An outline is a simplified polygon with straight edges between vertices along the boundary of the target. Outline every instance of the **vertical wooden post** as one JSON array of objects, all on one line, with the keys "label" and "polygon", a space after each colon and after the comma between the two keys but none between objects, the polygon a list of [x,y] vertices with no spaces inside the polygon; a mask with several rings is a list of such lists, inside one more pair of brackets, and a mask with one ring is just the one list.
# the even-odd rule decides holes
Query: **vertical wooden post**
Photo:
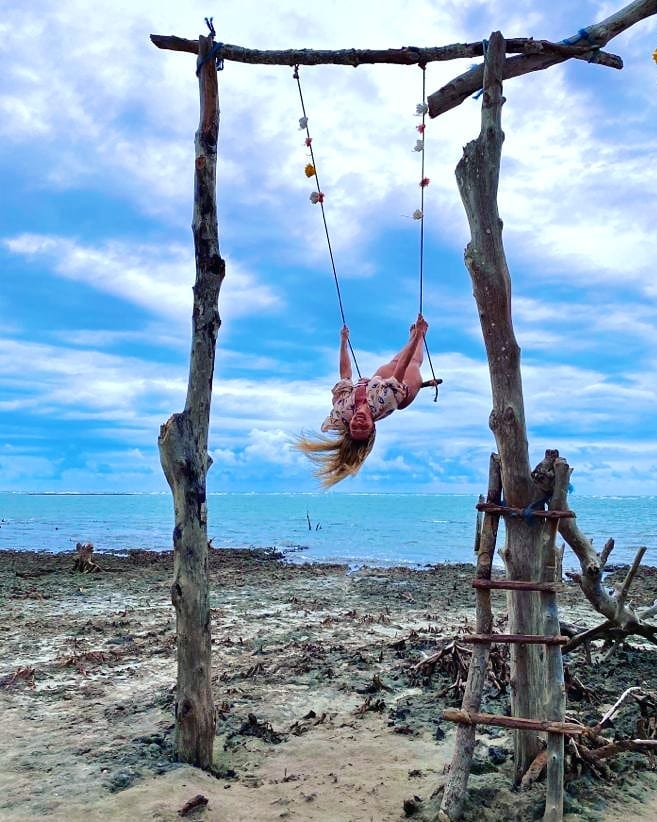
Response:
[{"label": "vertical wooden post", "polygon": [[[561,822],[563,817],[564,763],[564,739],[563,734],[548,733],[546,803],[544,817],[544,822]],[[562,654],[560,645],[546,646],[545,707],[544,719],[563,722],[565,714],[566,697]],[[541,547],[542,569],[541,581],[560,583],[561,555],[556,545],[556,538],[559,520],[546,520],[543,525],[543,541]],[[551,634],[556,635],[560,633],[556,592],[543,592],[541,596],[543,612],[543,631],[545,635]],[[557,501],[562,497],[561,489],[568,486],[569,474],[568,467],[564,470],[564,461],[556,459],[555,464],[555,487],[549,507],[556,511]]]},{"label": "vertical wooden post", "polygon": [[[485,59],[484,90],[481,113],[481,129],[477,138],[466,145],[456,169],[456,179],[470,228],[471,238],[465,250],[465,263],[470,273],[488,359],[493,404],[489,424],[494,434],[500,459],[502,482],[507,505],[523,509],[541,496],[532,481],[524,410],[519,348],[513,329],[511,305],[511,282],[504,250],[497,198],[502,147],[504,136],[501,126],[502,82],[505,66],[505,42],[501,32],[492,32]],[[511,698],[514,717],[536,717],[543,711],[543,669],[541,653],[537,646],[513,644],[511,648]],[[508,518],[506,524],[506,543],[503,555],[509,579],[535,581],[540,570],[537,558],[540,531],[524,520]],[[535,592],[513,591],[508,600],[510,632],[520,634],[537,634],[541,632],[540,600]],[[515,776],[517,783],[542,747],[536,733],[518,731],[514,736],[514,762]]]},{"label": "vertical wooden post", "polygon": [[[206,478],[211,462],[208,453],[208,435],[216,341],[219,325],[218,298],[226,267],[219,253],[216,201],[216,167],[219,120],[218,85],[214,60],[209,59],[199,71],[200,121],[195,140],[195,179],[193,229],[196,265],[189,376],[185,410],[171,416],[161,428],[158,442],[162,467],[173,494],[175,521],[173,534],[174,556],[174,577],[171,589],[171,599],[176,611],[177,637],[177,673],[175,745],[178,760],[207,769],[211,767],[215,727],[215,717],[211,686],[211,645],[209,601]],[[199,64],[213,47],[212,36],[199,38]]]},{"label": "vertical wooden post", "polygon": [[[476,726],[460,724],[456,730],[455,749],[447,782],[441,805],[442,818],[455,819],[460,817],[465,799],[475,745]],[[491,645],[481,642],[473,647],[462,704],[462,708],[469,713],[479,713]],[[500,516],[491,513],[485,515],[477,542],[478,546],[475,579],[490,579]],[[476,589],[476,633],[481,634],[492,634],[493,620],[489,589]],[[492,454],[490,459],[487,501],[500,505],[502,493],[499,456]]]}]

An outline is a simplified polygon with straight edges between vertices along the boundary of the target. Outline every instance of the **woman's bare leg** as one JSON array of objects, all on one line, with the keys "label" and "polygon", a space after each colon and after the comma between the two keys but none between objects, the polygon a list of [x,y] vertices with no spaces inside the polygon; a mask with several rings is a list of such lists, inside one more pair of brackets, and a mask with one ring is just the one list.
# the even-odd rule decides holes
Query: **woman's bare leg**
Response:
[{"label": "woman's bare leg", "polygon": [[[405,372],[403,381],[407,386],[408,390],[406,398],[398,405],[399,409],[403,409],[413,402],[420,390],[422,385],[422,379],[420,371],[420,367],[423,360],[424,346],[424,340],[421,336],[420,339],[416,341],[413,356]],[[385,379],[393,376],[398,361],[406,349],[405,346],[391,361],[378,368],[375,374]],[[410,328],[411,338],[407,346],[411,344],[413,335],[415,328],[415,323]]]},{"label": "woman's bare leg", "polygon": [[399,404],[399,409],[403,409],[412,403],[421,389],[423,380],[421,375],[420,368],[423,360],[424,350],[424,339],[422,336],[417,342],[413,357],[406,370],[404,376],[404,382],[407,386],[407,395],[404,401]]}]

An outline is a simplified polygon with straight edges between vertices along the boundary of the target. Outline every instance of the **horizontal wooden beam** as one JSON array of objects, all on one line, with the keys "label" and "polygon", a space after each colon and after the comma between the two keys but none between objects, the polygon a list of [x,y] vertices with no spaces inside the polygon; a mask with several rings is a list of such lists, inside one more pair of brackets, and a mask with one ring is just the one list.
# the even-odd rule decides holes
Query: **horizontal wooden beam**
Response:
[{"label": "horizontal wooden beam", "polygon": [[542,582],[536,582],[521,580],[497,579],[493,580],[487,579],[475,579],[472,583],[472,587],[479,589],[496,590],[509,590],[549,592],[556,593],[559,588],[554,583]]},{"label": "horizontal wooden beam", "polygon": [[497,514],[515,517],[521,517],[530,516],[547,519],[553,519],[576,518],[575,512],[568,510],[561,511],[553,510],[536,510],[529,508],[525,509],[514,507],[498,505],[491,503],[485,502],[476,504],[476,510],[488,513]]},{"label": "horizontal wooden beam", "polygon": [[468,725],[487,725],[527,731],[580,735],[587,733],[587,728],[576,724],[545,720],[538,720],[519,717],[508,717],[503,715],[469,712],[462,709],[444,709],[441,717],[447,721]]},{"label": "horizontal wooden beam", "polygon": [[565,645],[570,641],[569,637],[557,635],[511,634],[466,634],[460,637],[458,641],[468,644],[496,643],[511,644],[540,644],[548,646],[557,645]]},{"label": "horizontal wooden beam", "polygon": [[[481,40],[473,43],[461,43],[432,47],[417,47],[411,46],[394,49],[353,49],[331,50],[300,49],[268,50],[251,49],[226,43],[222,44],[219,56],[222,60],[251,64],[278,65],[314,65],[327,64],[356,66],[381,63],[405,65],[425,65],[432,62],[482,57],[484,46]],[[579,58],[592,52],[590,44],[569,45],[530,38],[513,38],[506,41],[506,53],[538,55],[547,54],[563,60],[570,57]],[[198,54],[198,41],[179,37],[151,34],[150,38],[154,45],[161,49]],[[622,68],[622,58],[596,51],[599,56],[596,61],[615,68]]]}]

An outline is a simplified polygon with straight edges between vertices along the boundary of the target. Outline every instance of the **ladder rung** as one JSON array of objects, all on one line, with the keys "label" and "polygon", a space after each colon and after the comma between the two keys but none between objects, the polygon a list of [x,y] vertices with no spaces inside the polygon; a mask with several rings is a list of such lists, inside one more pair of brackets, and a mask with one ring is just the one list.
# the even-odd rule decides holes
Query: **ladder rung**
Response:
[{"label": "ladder rung", "polygon": [[533,635],[511,634],[497,634],[467,634],[460,637],[458,641],[466,643],[472,643],[476,644],[489,643],[530,644],[557,645],[565,645],[570,641],[568,637],[557,635]]},{"label": "ladder rung", "polygon": [[540,720],[518,717],[508,717],[503,715],[469,712],[462,709],[443,709],[442,716],[445,720],[461,724],[472,725],[488,725],[523,730],[528,730],[575,735],[587,733],[587,727],[570,723],[546,720]]},{"label": "ladder rung", "polygon": [[507,515],[513,517],[535,517],[547,519],[576,518],[576,514],[572,511],[542,510],[525,509],[514,507],[498,505],[493,503],[486,502],[475,505],[476,510],[497,515]]},{"label": "ladder rung", "polygon": [[496,580],[482,579],[475,579],[472,584],[473,588],[484,589],[515,590],[526,591],[557,592],[557,587],[554,583],[546,582],[536,582],[520,580],[494,579]]}]

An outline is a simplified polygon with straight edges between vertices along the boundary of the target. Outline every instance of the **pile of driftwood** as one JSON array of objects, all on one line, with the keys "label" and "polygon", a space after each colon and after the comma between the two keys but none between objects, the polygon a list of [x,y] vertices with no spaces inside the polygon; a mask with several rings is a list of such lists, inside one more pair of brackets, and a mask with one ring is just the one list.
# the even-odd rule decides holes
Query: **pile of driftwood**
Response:
[{"label": "pile of driftwood", "polygon": [[[566,758],[565,763],[566,773],[571,777],[576,777],[584,772],[588,772],[599,778],[611,778],[612,772],[605,760],[625,752],[633,752],[645,754],[652,758],[657,752],[657,694],[636,686],[626,689],[597,724],[591,727],[584,726],[576,719],[567,716],[566,720],[569,724],[581,726],[582,732],[576,735],[566,735]],[[604,731],[612,727],[614,718],[625,705],[633,702],[638,705],[640,714],[635,723],[633,736],[621,737],[617,732],[613,739],[603,735]],[[547,750],[542,750],[523,776],[521,787],[526,788],[542,776],[547,763]]]},{"label": "pile of driftwood", "polygon": [[[430,655],[423,654],[424,658],[411,667],[410,674],[412,680],[421,679],[427,683],[437,670],[452,681],[440,691],[435,695],[439,698],[446,696],[451,691],[455,697],[462,698],[465,689],[472,652],[472,648],[460,643],[457,638],[446,642],[438,651]],[[491,649],[487,674],[487,679],[497,690],[497,695],[504,694],[509,683],[509,657],[508,646],[496,646]]]},{"label": "pile of driftwood", "polygon": [[78,543],[76,545],[76,555],[73,567],[73,572],[88,573],[93,573],[103,571],[102,567],[92,558],[94,547],[92,543]]}]

